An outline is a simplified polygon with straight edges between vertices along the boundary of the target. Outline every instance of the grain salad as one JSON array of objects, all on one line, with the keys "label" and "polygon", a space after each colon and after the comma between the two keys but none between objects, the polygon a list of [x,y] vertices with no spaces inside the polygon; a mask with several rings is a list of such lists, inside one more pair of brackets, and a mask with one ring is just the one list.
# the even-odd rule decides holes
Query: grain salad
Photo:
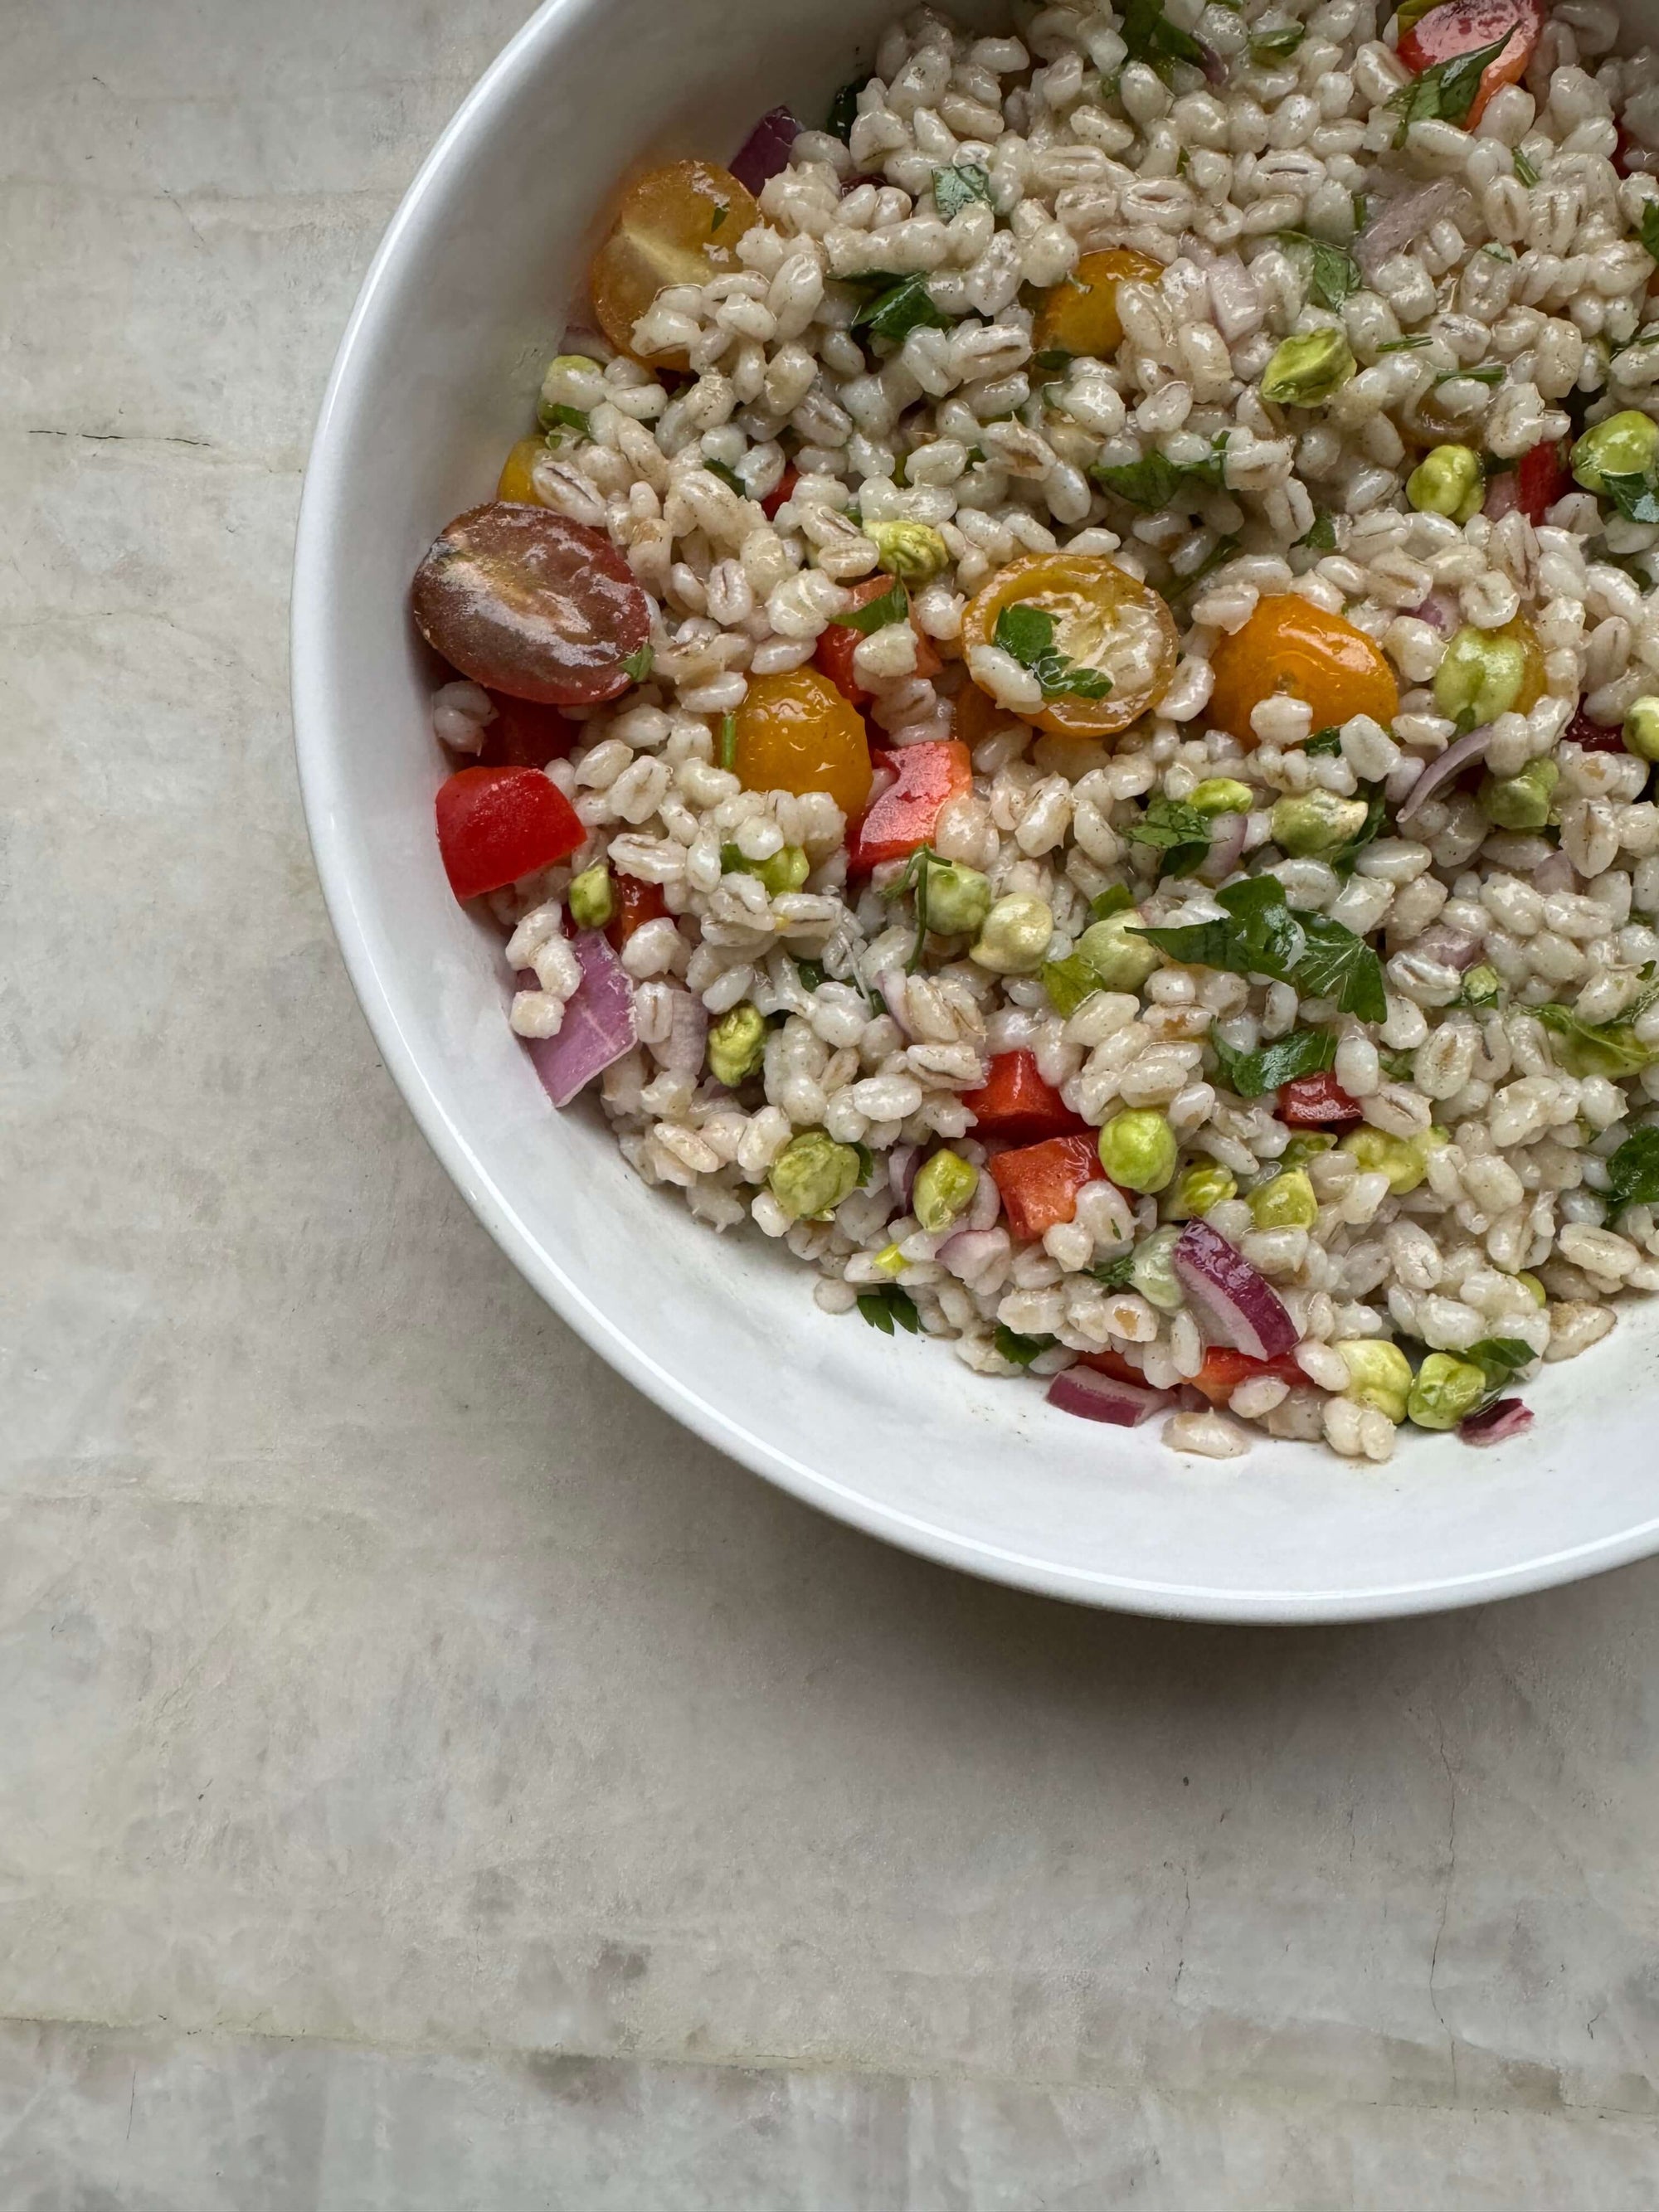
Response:
[{"label": "grain salad", "polygon": [[495,498],[447,526],[415,578],[415,618],[445,663],[432,721],[453,763],[436,802],[448,879],[506,932],[512,1021],[556,1106],[592,1087],[630,1166],[716,1231],[750,1227],[811,1267],[825,1312],[942,1339],[976,1372],[1041,1380],[1057,1409],[1125,1426],[1154,1418],[1176,1451],[1231,1458],[1257,1429],[1382,1462],[1405,1425],[1500,1443],[1531,1420],[1516,1388],[1596,1344],[1659,1276],[1659,433],[1649,408],[1659,376],[1659,58],[1620,55],[1608,0],[1413,0],[1381,15],[1376,0],[1017,7],[1007,35],[977,37],[927,9],[896,22],[817,129],[775,110],[728,167],[687,158],[633,177]]}]

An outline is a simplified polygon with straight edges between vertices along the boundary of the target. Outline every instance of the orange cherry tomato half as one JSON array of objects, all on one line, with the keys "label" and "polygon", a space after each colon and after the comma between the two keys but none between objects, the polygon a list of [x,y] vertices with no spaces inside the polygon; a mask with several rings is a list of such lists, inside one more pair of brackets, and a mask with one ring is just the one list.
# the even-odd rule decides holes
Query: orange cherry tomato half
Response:
[{"label": "orange cherry tomato half", "polygon": [[519,441],[510,448],[499,478],[495,496],[498,501],[517,504],[539,505],[533,481],[534,465],[548,450],[544,438],[534,435]]},{"label": "orange cherry tomato half", "polygon": [[1472,131],[1497,90],[1522,80],[1535,49],[1547,17],[1543,0],[1441,0],[1400,34],[1397,50],[1401,62],[1416,76],[1430,68],[1507,40],[1507,43],[1482,71],[1480,86],[1462,125]]},{"label": "orange cherry tomato half", "polygon": [[454,894],[461,902],[505,887],[568,856],[585,842],[587,832],[564,794],[538,769],[471,766],[449,776],[439,788],[434,803],[441,856]]},{"label": "orange cherry tomato half", "polygon": [[1304,700],[1311,708],[1315,730],[1340,725],[1356,714],[1370,714],[1386,728],[1399,710],[1396,678],[1377,645],[1352,623],[1292,592],[1264,598],[1239,631],[1222,640],[1212,655],[1214,684],[1207,714],[1210,726],[1228,732],[1247,749],[1257,743],[1249,716],[1263,700],[1281,695]]},{"label": "orange cherry tomato half", "polygon": [[1163,274],[1162,264],[1133,249],[1112,249],[1083,255],[1072,275],[1043,294],[1034,320],[1032,334],[1033,352],[1109,357],[1121,343],[1123,334],[1117,306],[1118,287],[1126,281],[1156,283]]},{"label": "orange cherry tomato half", "polygon": [[998,619],[1005,609],[1018,605],[1035,608],[1052,618],[1052,645],[1071,665],[1108,676],[1111,688],[1099,699],[1065,692],[1045,699],[1041,709],[1024,717],[1057,737],[1097,737],[1121,731],[1153,708],[1174,677],[1179,650],[1176,627],[1162,597],[1103,556],[1060,553],[1023,555],[1003,568],[966,608],[962,643],[970,663],[975,648],[994,644]]},{"label": "orange cherry tomato half", "polygon": [[416,571],[411,592],[415,620],[429,643],[460,672],[490,690],[551,705],[590,705],[614,697],[635,681],[624,661],[642,652],[649,635],[650,604],[623,556],[600,532],[538,507],[494,502],[458,517],[434,542]]},{"label": "orange cherry tomato half", "polygon": [[[683,160],[635,179],[624,193],[613,226],[590,266],[590,288],[596,319],[610,342],[637,360],[648,358],[634,349],[634,328],[663,289],[673,285],[701,286],[722,271],[737,271],[736,242],[761,218],[757,201],[729,171],[702,160]],[[683,349],[648,356],[653,364],[684,370],[689,364]]]},{"label": "orange cherry tomato half", "polygon": [[863,719],[827,675],[809,665],[794,671],[751,678],[746,696],[735,714],[734,769],[745,789],[828,793],[849,817],[867,803],[873,769]]}]

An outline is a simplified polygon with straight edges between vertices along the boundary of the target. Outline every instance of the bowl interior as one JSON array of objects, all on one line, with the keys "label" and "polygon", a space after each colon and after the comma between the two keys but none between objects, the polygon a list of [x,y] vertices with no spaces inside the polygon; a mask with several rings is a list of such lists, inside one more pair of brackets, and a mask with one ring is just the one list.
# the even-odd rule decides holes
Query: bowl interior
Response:
[{"label": "bowl interior", "polygon": [[1375,1615],[1502,1595],[1641,1555],[1659,1541],[1648,1493],[1659,1334],[1637,1318],[1583,1360],[1549,1370],[1527,1394],[1539,1417],[1529,1436],[1491,1453],[1413,1435],[1384,1470],[1268,1441],[1224,1465],[1173,1457],[1150,1431],[1105,1429],[1050,1410],[1038,1387],[978,1378],[945,1350],[820,1313],[809,1273],[752,1232],[718,1238],[628,1170],[592,1103],[555,1115],[507,1025],[500,941],[450,896],[432,830],[432,795],[445,768],[427,720],[428,668],[406,615],[406,584],[422,549],[448,517],[489,495],[502,453],[530,421],[532,396],[617,179],[635,163],[692,151],[729,158],[758,112],[782,100],[812,116],[871,54],[890,9],[860,0],[833,10],[801,0],[745,11],[738,52],[728,0],[550,0],[502,56],[447,131],[389,232],[343,346],[307,477],[295,588],[295,701],[306,804],[325,888],[355,982],[386,1060],[426,1133],[479,1217],[532,1282],[624,1375],[705,1437],[802,1497],[891,1540],[983,1573],[1096,1603],[1200,1618],[1288,1620]]}]

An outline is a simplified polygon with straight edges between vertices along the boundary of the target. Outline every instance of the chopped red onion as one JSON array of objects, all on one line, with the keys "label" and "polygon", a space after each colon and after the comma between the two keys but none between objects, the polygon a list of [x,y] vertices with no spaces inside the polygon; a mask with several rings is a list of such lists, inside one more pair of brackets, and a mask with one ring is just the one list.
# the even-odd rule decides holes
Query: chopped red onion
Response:
[{"label": "chopped red onion", "polygon": [[1209,884],[1221,884],[1238,866],[1243,855],[1249,817],[1244,813],[1232,812],[1217,816],[1212,819],[1210,852],[1196,871],[1200,879]]},{"label": "chopped red onion", "polygon": [[1206,272],[1214,321],[1230,346],[1261,328],[1267,311],[1257,283],[1237,252],[1219,255]]},{"label": "chopped red onion", "polygon": [[686,990],[674,990],[670,998],[670,1023],[667,1038],[653,1048],[659,1065],[668,1072],[697,1076],[703,1066],[710,1017],[701,999]]},{"label": "chopped red onion", "polygon": [[1232,1245],[1200,1218],[1188,1221],[1171,1254],[1175,1272],[1210,1341],[1230,1346],[1257,1359],[1285,1357],[1295,1350],[1299,1336],[1289,1313],[1266,1279]]},{"label": "chopped red onion", "polygon": [[541,1082],[556,1107],[567,1106],[587,1084],[634,1047],[638,1036],[632,986],[610,945],[601,933],[585,929],[570,939],[583,971],[582,982],[566,1006],[563,1024],[556,1036],[524,1042]]},{"label": "chopped red onion", "polygon": [[1175,1393],[1132,1384],[1079,1364],[1054,1376],[1046,1395],[1048,1402],[1059,1409],[1092,1420],[1125,1427],[1136,1426],[1176,1403]]},{"label": "chopped red onion", "polygon": [[1005,1237],[993,1231],[968,1228],[957,1231],[939,1248],[934,1256],[954,1274],[964,1280],[981,1271],[988,1262],[1002,1255],[1007,1249]]},{"label": "chopped red onion", "polygon": [[973,1231],[989,1231],[995,1223],[1001,1209],[1000,1191],[994,1179],[987,1169],[981,1168],[973,1198],[964,1218],[964,1228]]},{"label": "chopped red onion", "polygon": [[1492,725],[1485,725],[1455,740],[1439,757],[1427,765],[1397,811],[1396,822],[1402,823],[1409,820],[1436,792],[1475,763],[1484,759],[1492,732]]},{"label": "chopped red onion", "polygon": [[1406,949],[1462,974],[1478,962],[1482,949],[1480,940],[1469,932],[1445,924],[1437,924],[1427,929]]},{"label": "chopped red onion", "polygon": [[793,141],[803,126],[787,106],[778,106],[762,118],[729,166],[731,173],[752,193],[758,194],[766,181],[788,167]]},{"label": "chopped red onion", "polygon": [[1200,39],[1196,41],[1201,50],[1200,65],[1207,82],[1212,85],[1224,84],[1227,81],[1228,72],[1225,62],[1218,52]]},{"label": "chopped red onion", "polygon": [[886,1157],[890,1187],[894,1197],[901,1206],[908,1206],[912,1188],[921,1159],[921,1148],[914,1145],[900,1145],[892,1148]]},{"label": "chopped red onion", "polygon": [[1411,617],[1428,623],[1443,637],[1450,637],[1461,624],[1461,609],[1455,595],[1440,587],[1435,587],[1412,612]]},{"label": "chopped red onion", "polygon": [[1366,277],[1374,276],[1384,260],[1413,246],[1419,237],[1447,212],[1459,188],[1452,179],[1443,179],[1407,191],[1382,205],[1354,240],[1352,252]]},{"label": "chopped red onion", "polygon": [[902,969],[893,968],[884,970],[876,981],[890,1016],[906,1038],[915,1040],[915,1033],[908,1014],[907,995],[907,979]]},{"label": "chopped red onion", "polygon": [[1573,892],[1577,883],[1577,873],[1567,854],[1558,849],[1533,872],[1531,881],[1534,888],[1546,896],[1559,892]]},{"label": "chopped red onion", "polygon": [[1534,1416],[1519,1398],[1501,1399],[1462,1422],[1457,1432],[1462,1440],[1473,1446],[1485,1448],[1510,1440],[1532,1425]]}]

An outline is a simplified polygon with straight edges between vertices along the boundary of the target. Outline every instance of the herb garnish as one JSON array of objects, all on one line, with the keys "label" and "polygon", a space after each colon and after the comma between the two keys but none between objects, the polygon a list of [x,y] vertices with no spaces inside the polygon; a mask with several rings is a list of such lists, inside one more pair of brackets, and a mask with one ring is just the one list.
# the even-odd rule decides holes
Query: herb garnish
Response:
[{"label": "herb garnish", "polygon": [[866,1322],[889,1336],[894,1335],[895,1324],[910,1334],[921,1333],[921,1317],[912,1297],[897,1285],[886,1285],[859,1295],[856,1303],[859,1312]]},{"label": "herb garnish", "polygon": [[949,328],[951,319],[936,306],[921,276],[916,275],[901,279],[864,303],[854,318],[853,328],[867,328],[872,335],[899,343],[914,331],[921,327]]},{"label": "herb garnish", "polygon": [[544,403],[538,408],[538,419],[544,430],[550,434],[560,428],[574,431],[580,441],[591,440],[588,413],[565,403]]},{"label": "herb garnish", "polygon": [[1321,552],[1331,552],[1336,550],[1334,520],[1330,513],[1316,513],[1314,523],[1304,538],[1296,543],[1300,546],[1310,548]]},{"label": "herb garnish", "polygon": [[1513,165],[1516,176],[1528,189],[1535,186],[1540,180],[1540,173],[1520,148],[1516,147],[1513,152]]},{"label": "herb garnish", "polygon": [[1640,241],[1656,263],[1659,263],[1659,202],[1650,199],[1644,202],[1638,222],[1638,234]]},{"label": "herb garnish", "polygon": [[1607,1162],[1609,1214],[1614,1214],[1632,1205],[1659,1206],[1659,1127],[1648,1127],[1635,1133],[1623,1141]]},{"label": "herb garnish", "polygon": [[744,499],[750,496],[748,488],[734,469],[719,460],[705,456],[702,460],[703,467]]},{"label": "herb garnish", "polygon": [[1184,490],[1196,494],[1223,488],[1228,433],[1217,432],[1212,441],[1211,452],[1194,462],[1178,463],[1155,448],[1136,462],[1115,465],[1092,465],[1088,472],[1099,486],[1149,513],[1163,512],[1176,505]]},{"label": "herb garnish", "polygon": [[1405,146],[1411,125],[1418,121],[1439,118],[1462,126],[1478,94],[1486,68],[1503,53],[1516,33],[1513,27],[1487,47],[1453,58],[1428,69],[1401,88],[1386,103],[1401,118],[1393,143],[1396,149]]},{"label": "herb garnish", "polygon": [[1005,1324],[998,1323],[994,1334],[994,1343],[996,1350],[1006,1361],[1023,1369],[1027,1368],[1043,1352],[1053,1348],[1056,1340],[1051,1336],[1027,1336],[1017,1333]]},{"label": "herb garnish", "polygon": [[975,203],[993,204],[991,184],[988,170],[977,163],[960,163],[934,170],[933,188],[936,208],[941,219],[949,222],[964,208]]},{"label": "herb garnish", "polygon": [[1602,481],[1607,495],[1611,497],[1620,514],[1626,520],[1638,523],[1659,523],[1659,495],[1648,477],[1638,473],[1611,474],[1604,472]]},{"label": "herb garnish", "polygon": [[1336,310],[1361,287],[1361,270],[1352,255],[1342,246],[1292,228],[1274,234],[1280,244],[1309,252],[1311,263],[1310,289],[1314,300],[1328,309]]},{"label": "herb garnish", "polygon": [[1170,21],[1160,0],[1126,0],[1120,31],[1130,58],[1147,64],[1167,80],[1170,64],[1178,60],[1202,67],[1207,51],[1195,37]]},{"label": "herb garnish", "polygon": [[1290,908],[1283,884],[1273,876],[1262,876],[1231,885],[1216,894],[1226,918],[1188,926],[1134,930],[1181,963],[1293,983],[1302,995],[1330,998],[1340,1012],[1379,1023],[1388,1013],[1381,958],[1362,937],[1323,915]]},{"label": "herb garnish", "polygon": [[1296,52],[1306,36],[1306,26],[1300,22],[1258,32],[1249,40],[1249,54],[1253,61],[1264,65],[1273,61],[1287,58]]},{"label": "herb garnish", "polygon": [[635,684],[642,684],[650,674],[653,663],[654,656],[653,647],[648,644],[622,658],[621,665]]},{"label": "herb garnish", "polygon": [[824,128],[827,133],[846,143],[859,112],[858,104],[859,95],[871,79],[851,81],[839,88],[833,97],[825,120]]},{"label": "herb garnish", "polygon": [[720,742],[720,767],[729,773],[735,770],[737,749],[737,719],[735,714],[728,713],[722,716]]},{"label": "herb garnish", "polygon": [[1321,730],[1310,738],[1302,748],[1304,754],[1310,757],[1332,757],[1339,755],[1341,750],[1340,733],[1339,727],[1333,726]]},{"label": "herb garnish", "polygon": [[1329,1070],[1334,1063],[1338,1039],[1331,1030],[1297,1030],[1249,1054],[1235,1053],[1212,1034],[1211,1040],[1229,1087],[1241,1098],[1255,1098],[1303,1076]]},{"label": "herb garnish", "polygon": [[1407,335],[1395,340],[1384,342],[1376,349],[1379,356],[1408,350],[1419,349],[1428,345],[1431,342],[1430,333],[1416,333]]},{"label": "herb garnish", "polygon": [[1030,603],[1017,602],[1004,607],[998,615],[992,641],[1036,677],[1045,700],[1068,696],[1096,701],[1105,697],[1112,689],[1111,678],[1104,672],[1073,661],[1054,644],[1055,619],[1051,614]]},{"label": "herb garnish", "polygon": [[1151,847],[1164,854],[1159,874],[1163,879],[1174,879],[1190,875],[1208,854],[1212,838],[1212,819],[1195,807],[1160,795],[1152,799],[1128,831],[1129,841]]},{"label": "herb garnish", "polygon": [[1110,1259],[1091,1267],[1085,1271],[1095,1280],[1108,1289],[1122,1290],[1130,1287],[1134,1254],[1133,1248]]},{"label": "herb garnish", "polygon": [[831,618],[833,626],[848,628],[866,637],[883,629],[908,618],[908,596],[902,583],[896,577],[887,590],[859,607]]}]

